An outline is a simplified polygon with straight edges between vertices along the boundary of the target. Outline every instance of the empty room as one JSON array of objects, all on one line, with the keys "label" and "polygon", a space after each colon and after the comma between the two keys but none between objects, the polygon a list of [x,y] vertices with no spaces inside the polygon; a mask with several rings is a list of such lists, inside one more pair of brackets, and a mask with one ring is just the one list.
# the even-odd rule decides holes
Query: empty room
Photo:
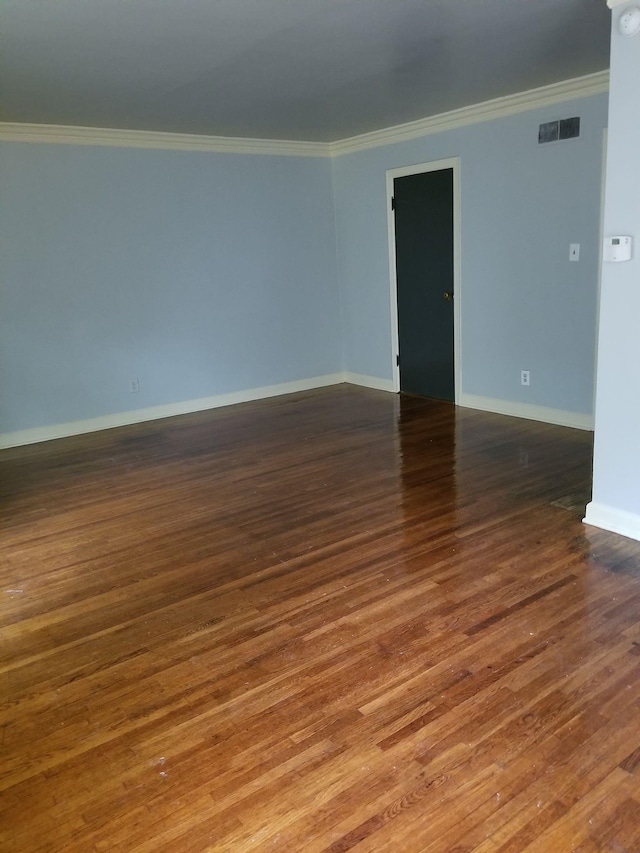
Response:
[{"label": "empty room", "polygon": [[8,853],[303,853],[640,853],[640,302],[640,100],[640,5],[619,0],[295,0],[4,0],[0,18],[0,848]]}]

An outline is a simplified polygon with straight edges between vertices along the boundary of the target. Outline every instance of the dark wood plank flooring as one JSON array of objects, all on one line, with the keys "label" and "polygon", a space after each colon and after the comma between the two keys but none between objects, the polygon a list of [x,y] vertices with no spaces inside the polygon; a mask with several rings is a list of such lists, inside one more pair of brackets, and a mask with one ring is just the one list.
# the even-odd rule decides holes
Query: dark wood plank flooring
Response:
[{"label": "dark wood plank flooring", "polygon": [[8,853],[265,851],[435,853],[579,853],[640,851],[640,544],[582,525],[580,512],[589,496],[591,434],[344,386],[1,452],[0,457],[1,690],[0,741],[0,849]]}]

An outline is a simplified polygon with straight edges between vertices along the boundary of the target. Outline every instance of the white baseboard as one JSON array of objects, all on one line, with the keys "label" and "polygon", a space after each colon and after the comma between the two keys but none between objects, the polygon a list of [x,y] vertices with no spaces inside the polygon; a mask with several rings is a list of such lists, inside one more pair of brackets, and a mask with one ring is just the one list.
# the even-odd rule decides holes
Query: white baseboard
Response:
[{"label": "white baseboard", "polygon": [[343,373],[337,373],[312,378],[245,390],[119,413],[88,419],[0,434],[0,449],[25,445],[148,421],[277,396],[343,383],[347,381]]},{"label": "white baseboard", "polygon": [[490,398],[469,394],[463,392],[458,402],[459,406],[475,409],[553,424],[591,431],[594,429],[594,423],[593,416],[574,412],[545,407]]},{"label": "white baseboard", "polygon": [[[344,383],[390,392],[395,392],[393,380],[346,371],[295,381],[184,401],[59,424],[50,425],[8,433],[0,434],[0,449],[4,449],[113,428],[246,402]],[[587,430],[593,430],[593,420],[591,416],[554,409],[510,402],[463,393],[459,401],[459,406]]]},{"label": "white baseboard", "polygon": [[640,541],[640,515],[617,509],[607,505],[592,501],[587,505],[584,523]]},{"label": "white baseboard", "polygon": [[344,372],[342,381],[347,383],[384,391],[394,392],[394,384],[392,379],[384,379],[367,375],[349,372]]}]

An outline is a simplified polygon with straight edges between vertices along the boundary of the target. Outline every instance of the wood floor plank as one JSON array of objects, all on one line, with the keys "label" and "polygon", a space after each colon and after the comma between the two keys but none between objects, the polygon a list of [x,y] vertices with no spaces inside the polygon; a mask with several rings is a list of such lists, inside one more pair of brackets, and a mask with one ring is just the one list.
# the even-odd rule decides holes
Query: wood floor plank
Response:
[{"label": "wood floor plank", "polygon": [[8,853],[151,853],[263,853],[274,850],[311,853],[575,853],[640,851],[640,544],[581,524],[581,511],[589,497],[592,447],[590,434],[346,385],[0,452],[0,848]]}]

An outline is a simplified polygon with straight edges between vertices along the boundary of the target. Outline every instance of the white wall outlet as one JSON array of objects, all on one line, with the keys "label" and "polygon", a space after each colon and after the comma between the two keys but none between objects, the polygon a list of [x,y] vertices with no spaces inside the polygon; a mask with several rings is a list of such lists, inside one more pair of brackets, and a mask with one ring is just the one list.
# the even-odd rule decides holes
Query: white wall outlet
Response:
[{"label": "white wall outlet", "polygon": [[530,371],[528,370],[521,370],[521,385],[524,386],[529,386],[530,384]]},{"label": "white wall outlet", "polygon": [[570,245],[569,260],[575,262],[579,261],[580,249],[580,244],[574,243]]},{"label": "white wall outlet", "polygon": [[138,378],[133,378],[129,380],[129,389],[130,393],[138,393],[140,390],[140,384]]}]

